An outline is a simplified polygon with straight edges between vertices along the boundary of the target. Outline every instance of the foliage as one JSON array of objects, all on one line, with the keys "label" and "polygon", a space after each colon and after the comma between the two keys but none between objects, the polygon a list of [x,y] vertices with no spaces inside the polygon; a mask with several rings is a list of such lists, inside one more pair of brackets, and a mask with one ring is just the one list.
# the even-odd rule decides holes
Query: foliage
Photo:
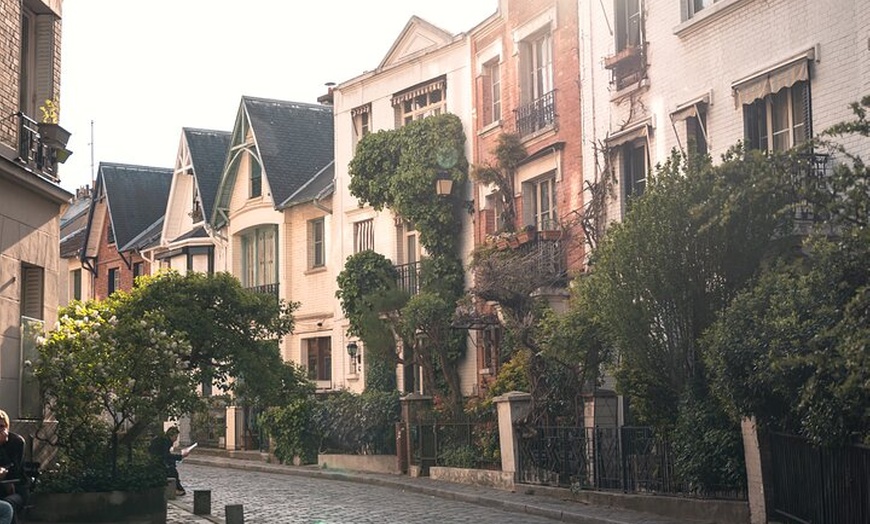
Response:
[{"label": "foliage", "polygon": [[319,447],[322,452],[340,452],[365,455],[370,454],[394,454],[396,441],[395,425],[399,420],[400,409],[398,392],[366,391],[359,395],[346,391],[342,391],[319,398],[314,413],[314,423],[317,433],[321,438]]},{"label": "foliage", "polygon": [[531,356],[529,350],[516,351],[512,358],[502,366],[495,380],[487,390],[486,403],[491,406],[492,399],[505,393],[513,391],[530,391],[528,367]]},{"label": "foliage", "polygon": [[515,231],[517,215],[514,199],[514,183],[516,171],[519,165],[528,155],[523,145],[520,136],[516,134],[505,133],[499,136],[495,150],[491,153],[495,154],[496,164],[490,163],[476,166],[472,172],[474,180],[483,184],[495,186],[497,194],[501,201],[501,214],[499,222],[506,231]]},{"label": "foliage", "polygon": [[315,463],[317,458],[318,439],[313,417],[315,405],[312,397],[298,397],[281,406],[268,407],[261,415],[259,421],[262,427],[273,440],[275,456],[283,463],[293,463],[297,458],[303,463]]},{"label": "foliage", "polygon": [[79,493],[86,492],[135,491],[150,488],[166,486],[166,472],[162,464],[156,465],[151,457],[141,456],[127,464],[113,476],[111,472],[111,466],[103,462],[105,458],[95,455],[90,462],[84,465],[63,461],[52,465],[40,472],[39,481],[36,485],[35,491],[47,493]]},{"label": "foliage", "polygon": [[39,109],[42,114],[42,123],[53,124],[58,124],[59,120],[59,101],[56,99],[46,99],[43,104]]},{"label": "foliage", "polygon": [[336,297],[340,300],[343,312],[349,323],[348,334],[352,336],[362,336],[365,317],[374,309],[374,303],[377,299],[376,294],[386,295],[391,290],[395,289],[398,273],[392,263],[384,256],[371,250],[365,250],[350,256],[345,262],[344,268],[337,277],[338,287]]},{"label": "foliage", "polygon": [[215,382],[226,391],[233,391],[251,403],[264,405],[274,402],[276,393],[287,394],[304,385],[297,380],[303,377],[285,365],[275,341],[293,330],[294,324],[292,314],[300,304],[275,300],[275,296],[244,289],[236,278],[228,273],[208,274],[191,272],[184,275],[170,271],[155,276],[141,277],[125,305],[125,314],[135,317],[144,315],[152,311],[159,312],[173,331],[183,334],[191,348],[182,357],[198,383],[208,380]]},{"label": "foliage", "polygon": [[[109,476],[117,477],[119,438],[129,426],[138,423],[148,424],[190,411],[197,405],[196,383],[182,357],[191,350],[184,338],[173,332],[163,316],[153,311],[135,317],[123,313],[129,297],[121,292],[104,301],[77,302],[61,310],[58,325],[40,346],[40,356],[35,368],[48,408],[58,421],[56,442],[75,469],[89,466],[96,456],[110,457]],[[131,454],[134,443],[129,438],[126,443]]]}]

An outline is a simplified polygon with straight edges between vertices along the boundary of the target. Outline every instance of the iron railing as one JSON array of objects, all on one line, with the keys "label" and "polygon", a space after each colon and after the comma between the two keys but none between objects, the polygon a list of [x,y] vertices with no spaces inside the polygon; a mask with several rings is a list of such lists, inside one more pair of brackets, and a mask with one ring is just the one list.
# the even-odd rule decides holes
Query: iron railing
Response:
[{"label": "iron railing", "polygon": [[773,432],[769,437],[771,460],[772,517],[779,521],[786,518],[790,522],[822,524],[870,522],[870,447],[857,445],[828,448],[815,446],[801,437]]},{"label": "iron railing", "polygon": [[395,266],[396,271],[398,272],[397,283],[398,288],[412,295],[419,294],[421,282],[420,274],[421,270],[421,262],[413,262],[415,263],[404,264]]},{"label": "iron railing", "polygon": [[221,407],[211,406],[191,414],[191,440],[204,446],[213,448],[222,447],[221,443],[225,443],[226,429],[226,407]]},{"label": "iron railing", "polygon": [[274,296],[277,301],[279,298],[279,283],[271,283],[273,284],[268,284],[253,286],[248,286],[247,289],[253,291],[257,293],[266,294]]},{"label": "iron railing", "polygon": [[[830,161],[830,155],[817,153],[798,154],[792,177],[796,188],[805,194],[810,194],[817,191],[823,190],[828,182],[827,178]],[[795,219],[800,223],[816,222],[826,217],[818,216],[812,204],[807,199],[795,204]]]},{"label": "iron railing", "polygon": [[629,493],[642,493],[746,500],[746,491],[741,487],[720,486],[702,489],[681,481],[675,470],[671,442],[666,438],[657,435],[648,427],[593,428],[558,426],[531,426],[517,425],[519,463],[517,470],[517,482],[529,484],[550,485],[574,489],[617,490]]},{"label": "iron railing", "polygon": [[438,466],[493,470],[501,470],[501,462],[497,421],[495,416],[481,420],[471,421],[456,421],[448,422],[433,420],[415,422],[408,425],[410,445],[410,464],[421,467],[421,474],[428,475],[429,467]]},{"label": "iron railing", "polygon": [[526,136],[545,128],[555,124],[556,112],[555,91],[550,91],[529,103],[521,106],[515,109],[515,115],[517,131],[520,136]]},{"label": "iron railing", "polygon": [[35,120],[21,112],[14,114],[18,119],[18,161],[27,167],[56,182],[58,182],[56,153],[55,149],[49,146],[40,134],[38,124]]},{"label": "iron railing", "polygon": [[546,236],[543,232],[539,232],[534,240],[521,244],[515,249],[524,256],[531,257],[535,263],[534,271],[539,275],[546,275],[552,279],[554,285],[567,282],[567,267],[565,250],[561,232],[549,231],[545,234],[553,234],[554,238]]}]

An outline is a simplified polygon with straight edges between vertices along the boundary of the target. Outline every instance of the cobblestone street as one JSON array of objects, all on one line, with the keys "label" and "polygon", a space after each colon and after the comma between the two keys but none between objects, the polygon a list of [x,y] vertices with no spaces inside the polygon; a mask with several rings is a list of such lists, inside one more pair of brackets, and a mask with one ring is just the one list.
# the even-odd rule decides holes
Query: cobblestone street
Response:
[{"label": "cobblestone street", "polygon": [[[270,523],[331,524],[399,523],[406,524],[474,522],[478,524],[546,524],[554,521],[532,515],[511,513],[477,505],[379,486],[356,483],[250,471],[235,470],[183,463],[178,469],[188,493],[180,502],[192,506],[194,490],[212,490],[212,515],[223,518],[226,504],[243,504],[246,524]],[[207,523],[206,520],[186,514],[170,505],[169,522],[173,524]]]}]

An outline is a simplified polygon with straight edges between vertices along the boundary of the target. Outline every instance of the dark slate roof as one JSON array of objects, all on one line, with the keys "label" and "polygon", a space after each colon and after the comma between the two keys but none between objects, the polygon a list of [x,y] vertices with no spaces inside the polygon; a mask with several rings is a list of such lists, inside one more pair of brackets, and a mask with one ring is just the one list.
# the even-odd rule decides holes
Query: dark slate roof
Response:
[{"label": "dark slate roof", "polygon": [[80,198],[72,200],[72,202],[60,219],[60,227],[62,228],[72,221],[80,217],[88,211],[91,202],[91,198]]},{"label": "dark slate roof", "polygon": [[188,145],[205,218],[210,216],[214,205],[223,169],[231,139],[231,132],[190,128],[182,128]]},{"label": "dark slate roof", "polygon": [[255,140],[276,207],[283,203],[334,159],[333,110],[331,106],[257,98],[244,96],[241,101],[250,121]]},{"label": "dark slate roof", "polygon": [[334,161],[332,161],[292,195],[286,200],[280,204],[279,208],[286,208],[305,203],[331,195],[334,191],[334,178],[335,174],[334,165]]},{"label": "dark slate roof", "polygon": [[82,227],[70,233],[60,240],[60,258],[78,258],[81,252],[87,231],[87,227]]},{"label": "dark slate roof", "polygon": [[158,220],[135,237],[126,245],[124,250],[132,249],[141,250],[159,245],[160,238],[161,238],[164,220],[164,216],[161,216]]},{"label": "dark slate roof", "polygon": [[210,238],[207,232],[203,226],[199,226],[194,229],[185,233],[174,239],[170,242],[177,242],[190,239],[199,238]]},{"label": "dark slate roof", "polygon": [[125,251],[135,247],[128,245],[145,230],[151,228],[157,220],[164,217],[173,173],[173,169],[110,163],[100,163],[99,174],[106,196],[115,240],[119,251]]}]

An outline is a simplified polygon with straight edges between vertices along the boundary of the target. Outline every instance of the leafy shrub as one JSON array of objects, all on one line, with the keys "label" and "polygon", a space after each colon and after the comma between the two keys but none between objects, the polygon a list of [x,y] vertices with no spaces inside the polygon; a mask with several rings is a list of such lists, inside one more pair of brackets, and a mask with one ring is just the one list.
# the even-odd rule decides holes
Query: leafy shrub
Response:
[{"label": "leafy shrub", "polygon": [[34,491],[52,493],[102,492],[115,491],[134,491],[157,487],[166,486],[166,473],[164,465],[156,462],[150,457],[141,454],[131,463],[125,463],[113,478],[111,467],[106,460],[97,458],[88,466],[83,468],[71,462],[65,461],[57,463],[42,471]]},{"label": "leafy shrub", "polygon": [[302,463],[311,463],[316,462],[317,446],[317,434],[314,430],[313,421],[314,401],[310,398],[298,398],[285,406],[268,408],[261,416],[259,421],[263,429],[270,435],[274,442],[274,452],[277,458],[283,463],[293,463],[297,456]]},{"label": "leafy shrub", "polygon": [[331,451],[355,454],[395,454],[395,425],[399,420],[400,409],[398,392],[367,391],[359,395],[346,391],[342,391],[322,398],[318,402],[314,417],[314,425],[321,438],[320,447],[322,451]]}]

